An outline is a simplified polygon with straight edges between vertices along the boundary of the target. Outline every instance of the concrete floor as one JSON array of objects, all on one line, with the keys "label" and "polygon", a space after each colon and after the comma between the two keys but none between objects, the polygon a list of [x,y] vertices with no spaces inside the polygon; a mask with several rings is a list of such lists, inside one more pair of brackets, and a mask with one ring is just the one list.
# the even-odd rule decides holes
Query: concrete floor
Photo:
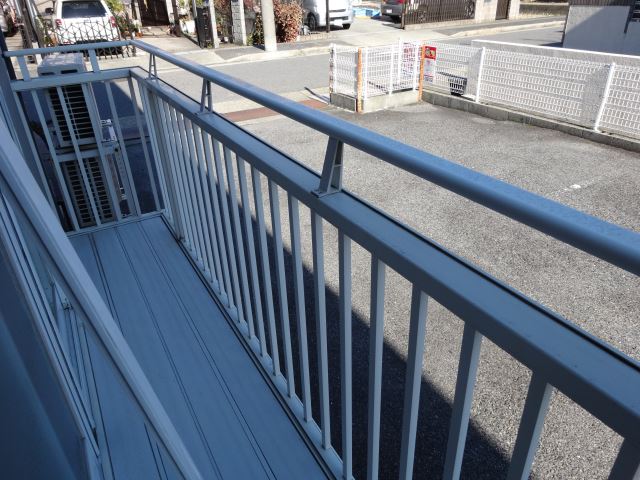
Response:
[{"label": "concrete floor", "polygon": [[[344,183],[349,189],[400,220],[635,358],[640,360],[639,279],[550,238],[348,147],[345,152]],[[640,155],[590,142],[554,131],[490,119],[426,104],[361,115],[333,110],[334,115],[635,231],[640,231],[640,194]],[[472,415],[474,431],[470,433],[463,471],[465,478],[502,478],[515,438],[530,373],[485,339]],[[415,472],[421,478],[435,478],[441,472],[463,323],[433,301],[429,307],[422,401]],[[534,468],[534,478],[605,478],[620,444],[618,436],[557,392],[553,398]],[[387,281],[385,339],[386,345],[383,411],[384,479],[395,473],[398,447],[394,426],[400,420],[404,361],[406,355],[410,288],[408,282],[391,273]],[[244,126],[249,130],[314,169],[320,171],[327,138],[280,116]],[[365,370],[354,369],[354,398],[366,397],[366,361],[368,324],[369,254],[358,246],[353,251],[354,309],[361,336],[354,336],[354,362]],[[329,225],[325,232],[326,272],[331,293],[337,296],[337,234]],[[311,270],[310,241],[308,237],[305,264]],[[309,232],[309,221],[304,212],[302,230]],[[333,389],[334,402],[339,403],[339,391]]]}]

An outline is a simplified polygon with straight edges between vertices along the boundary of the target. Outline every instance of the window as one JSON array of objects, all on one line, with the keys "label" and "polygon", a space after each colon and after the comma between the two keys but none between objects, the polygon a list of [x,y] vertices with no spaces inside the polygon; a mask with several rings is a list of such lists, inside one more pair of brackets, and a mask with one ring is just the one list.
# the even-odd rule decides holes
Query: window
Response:
[{"label": "window", "polygon": [[87,1],[71,1],[63,2],[62,5],[61,18],[67,18],[96,17],[101,17],[105,15],[106,11],[105,9],[99,1],[85,0]]}]

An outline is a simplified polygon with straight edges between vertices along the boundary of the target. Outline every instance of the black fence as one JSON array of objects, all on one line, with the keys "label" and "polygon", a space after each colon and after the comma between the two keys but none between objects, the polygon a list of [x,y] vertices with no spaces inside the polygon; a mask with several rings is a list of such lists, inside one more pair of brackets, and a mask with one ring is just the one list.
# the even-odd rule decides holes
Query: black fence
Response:
[{"label": "black fence", "polygon": [[[135,34],[136,27],[127,16],[122,15],[106,19],[94,19],[81,22],[66,22],[62,21],[56,22],[47,19],[39,18],[38,27],[45,46],[76,45],[109,41],[118,41],[132,38]],[[113,58],[135,56],[135,47],[128,46],[96,50],[97,55],[103,58]]]},{"label": "black fence", "polygon": [[402,26],[428,23],[467,20],[474,18],[475,12],[475,0],[415,0],[405,3],[402,18]]}]

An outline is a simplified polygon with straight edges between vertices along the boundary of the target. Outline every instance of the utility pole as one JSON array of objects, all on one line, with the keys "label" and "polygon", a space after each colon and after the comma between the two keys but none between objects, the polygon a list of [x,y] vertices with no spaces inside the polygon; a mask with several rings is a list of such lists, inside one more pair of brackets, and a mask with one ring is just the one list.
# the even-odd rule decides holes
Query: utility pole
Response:
[{"label": "utility pole", "polygon": [[179,9],[177,4],[177,0],[172,0],[171,2],[172,6],[174,21],[174,26],[173,31],[174,35],[179,36],[183,35],[182,34],[180,24],[180,18]]},{"label": "utility pole", "polygon": [[326,17],[325,15],[326,27],[326,32],[329,33],[330,33],[330,21],[329,2],[331,0],[326,0],[325,3],[325,11]]},{"label": "utility pole", "polygon": [[273,0],[261,0],[261,10],[263,26],[264,40],[264,47],[266,52],[277,51],[277,46],[275,30],[275,24],[273,4]]}]

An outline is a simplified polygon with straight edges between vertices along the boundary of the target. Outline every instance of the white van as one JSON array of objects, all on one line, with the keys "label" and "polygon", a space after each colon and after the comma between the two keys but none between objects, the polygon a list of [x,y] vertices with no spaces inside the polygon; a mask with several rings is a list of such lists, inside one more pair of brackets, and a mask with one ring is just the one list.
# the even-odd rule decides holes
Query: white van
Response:
[{"label": "white van", "polygon": [[[329,9],[330,25],[343,27],[345,29],[349,29],[354,20],[354,14],[352,6],[352,0],[329,0]],[[326,0],[303,0],[302,6],[305,13],[305,22],[308,26],[310,30],[314,30],[320,27],[326,27]]]},{"label": "white van", "polygon": [[120,39],[116,20],[104,0],[57,0],[55,14],[55,31],[59,44],[66,45],[70,44],[91,43],[106,41],[115,41]]}]

